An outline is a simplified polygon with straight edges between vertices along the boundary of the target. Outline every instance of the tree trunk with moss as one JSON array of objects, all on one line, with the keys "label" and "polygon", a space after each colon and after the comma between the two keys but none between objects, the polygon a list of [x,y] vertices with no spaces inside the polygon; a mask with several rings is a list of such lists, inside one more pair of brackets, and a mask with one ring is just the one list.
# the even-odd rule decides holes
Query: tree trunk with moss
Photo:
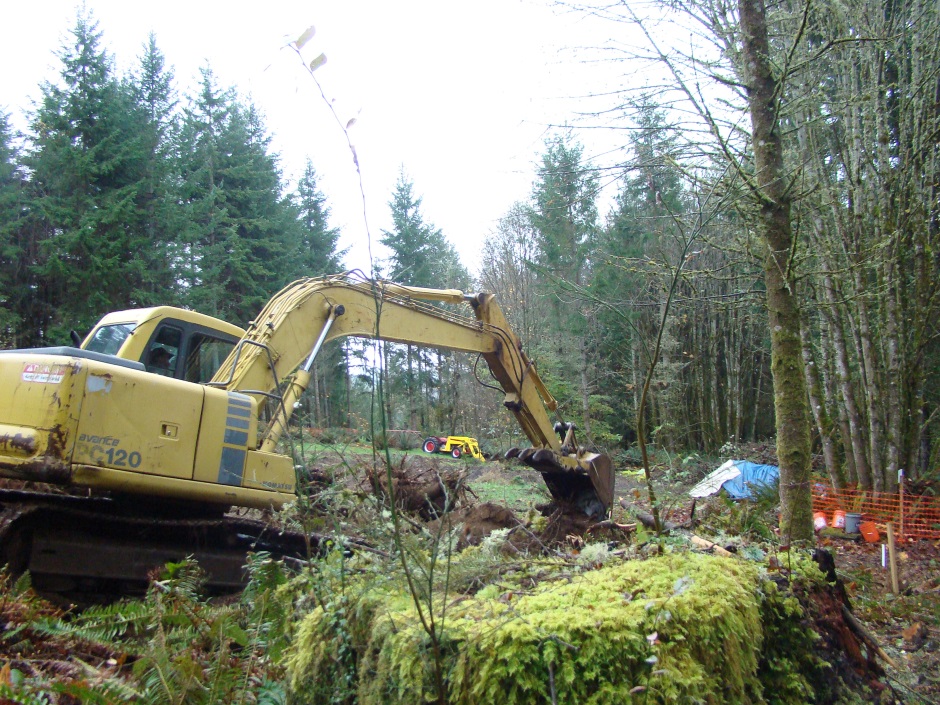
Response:
[{"label": "tree trunk with moss", "polygon": [[793,539],[810,539],[813,535],[810,483],[810,427],[806,401],[807,393],[803,367],[799,309],[796,297],[792,255],[794,242],[791,221],[791,198],[784,169],[782,144],[777,116],[779,104],[779,86],[769,59],[768,34],[763,0],[739,0],[739,8],[756,174],[756,188],[759,199],[758,221],[767,249],[764,264],[764,271],[771,337],[772,369],[775,403],[778,460],[780,468],[781,535]]}]

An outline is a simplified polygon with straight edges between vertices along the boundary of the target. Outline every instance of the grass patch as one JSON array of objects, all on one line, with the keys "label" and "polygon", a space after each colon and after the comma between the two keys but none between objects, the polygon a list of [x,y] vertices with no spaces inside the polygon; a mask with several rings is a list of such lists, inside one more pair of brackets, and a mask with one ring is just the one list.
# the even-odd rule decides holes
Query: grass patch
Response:
[{"label": "grass patch", "polygon": [[[330,444],[306,441],[303,445],[303,452],[310,457],[325,453],[336,454],[343,456],[347,455],[364,456],[373,454],[373,448],[368,444],[354,444],[340,443]],[[399,460],[406,455],[434,458],[446,461],[452,461],[449,455],[439,454],[430,455],[425,453],[420,449],[412,449],[406,450],[390,449],[392,460]],[[381,450],[377,453],[384,457],[385,450]]]},{"label": "grass patch", "polygon": [[538,473],[522,471],[515,473],[510,473],[495,469],[484,470],[480,476],[470,482],[470,487],[481,502],[492,502],[505,506],[514,512],[524,512],[536,504],[550,500],[550,496]]}]

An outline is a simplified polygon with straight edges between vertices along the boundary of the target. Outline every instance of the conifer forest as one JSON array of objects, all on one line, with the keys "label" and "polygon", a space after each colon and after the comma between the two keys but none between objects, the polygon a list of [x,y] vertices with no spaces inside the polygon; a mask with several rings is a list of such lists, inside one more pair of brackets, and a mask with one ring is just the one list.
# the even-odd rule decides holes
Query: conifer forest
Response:
[{"label": "conifer forest", "polygon": [[[416,287],[492,293],[580,443],[615,459],[615,514],[589,529],[562,529],[522,500],[507,503],[515,518],[501,523],[483,488],[492,475],[544,495],[538,475],[527,485],[496,458],[527,441],[477,355],[349,338],[325,345],[292,423],[305,490],[276,520],[323,541],[303,566],[253,553],[242,593],[222,600],[202,595],[199,565],[181,556],[139,596],[81,609],[46,601],[15,573],[0,581],[0,703],[152,702],[337,703],[928,702],[940,689],[935,675],[900,676],[883,662],[881,646],[901,644],[901,629],[919,623],[937,650],[936,547],[913,601],[890,632],[871,625],[854,647],[819,625],[844,614],[817,565],[806,556],[790,558],[790,544],[818,546],[811,486],[933,498],[940,483],[940,11],[936,0],[693,0],[663,3],[564,3],[565,10],[603,23],[618,41],[582,51],[645,78],[587,98],[578,120],[547,132],[527,197],[508,203],[474,261],[460,261],[446,233],[427,218],[422,192],[404,162],[392,193],[379,194],[391,218],[374,236],[383,248],[371,263],[355,262],[343,242],[313,156],[299,177],[286,177],[265,123],[264,106],[219,81],[208,62],[193,85],[181,86],[153,34],[128,72],[119,71],[93,13],[81,7],[34,105],[0,109],[0,349],[69,346],[108,312],[162,305],[192,309],[246,328],[273,295],[294,280],[351,271]],[[669,484],[690,483],[748,447],[779,468],[779,490],[761,523],[735,503],[680,514]],[[407,457],[429,436],[474,436],[494,467],[457,480],[472,459],[433,461],[444,504],[412,514],[395,498],[427,480],[409,478]],[[838,574],[870,621],[883,620],[853,544]],[[721,546],[741,540],[735,559],[683,554],[676,537],[697,524]],[[615,158],[591,152],[592,129],[621,135]],[[496,532],[470,540],[473,497]],[[652,512],[651,524],[626,513],[632,504]]]}]

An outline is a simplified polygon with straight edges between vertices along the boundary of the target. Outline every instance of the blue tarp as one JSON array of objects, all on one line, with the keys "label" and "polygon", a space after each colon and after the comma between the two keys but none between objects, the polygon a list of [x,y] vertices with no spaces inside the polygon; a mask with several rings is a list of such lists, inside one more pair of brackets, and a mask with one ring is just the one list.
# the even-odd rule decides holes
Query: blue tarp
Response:
[{"label": "blue tarp", "polygon": [[761,486],[775,486],[779,479],[779,470],[777,466],[757,464],[747,461],[734,461],[735,466],[742,472],[739,476],[723,483],[722,488],[732,497],[736,499],[754,499],[755,492],[750,488],[754,487],[759,493]]},{"label": "blue tarp", "polygon": [[779,479],[779,470],[777,466],[757,464],[743,460],[729,460],[694,487],[689,493],[692,497],[702,497],[715,494],[722,488],[734,499],[754,499],[755,492],[751,488],[757,490],[762,486],[775,486]]}]

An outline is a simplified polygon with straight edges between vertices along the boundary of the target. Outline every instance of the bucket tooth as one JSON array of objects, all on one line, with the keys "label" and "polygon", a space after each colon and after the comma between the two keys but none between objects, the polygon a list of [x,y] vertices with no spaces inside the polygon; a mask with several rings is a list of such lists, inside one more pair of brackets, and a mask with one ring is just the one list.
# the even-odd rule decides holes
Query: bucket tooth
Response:
[{"label": "bucket tooth", "polygon": [[521,451],[518,456],[519,460],[531,465],[530,460],[537,451],[537,449],[533,448],[526,448]]},{"label": "bucket tooth", "polygon": [[519,455],[520,449],[516,447],[512,447],[506,452],[504,456],[507,460],[515,458]]},{"label": "bucket tooth", "polygon": [[558,460],[555,453],[549,449],[539,449],[530,457],[530,464],[538,469],[564,470],[564,467]]}]

